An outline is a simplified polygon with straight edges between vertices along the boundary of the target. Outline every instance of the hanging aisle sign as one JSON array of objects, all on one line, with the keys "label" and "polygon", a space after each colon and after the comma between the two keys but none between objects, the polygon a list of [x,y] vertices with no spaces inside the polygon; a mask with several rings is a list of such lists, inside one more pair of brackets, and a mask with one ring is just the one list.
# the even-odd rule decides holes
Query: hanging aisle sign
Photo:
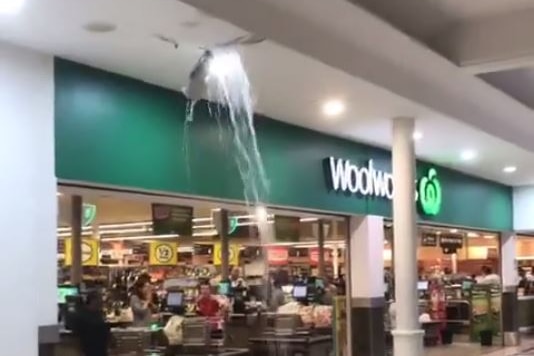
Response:
[{"label": "hanging aisle sign", "polygon": [[[373,160],[368,160],[366,164],[361,166],[354,164],[349,160],[330,157],[324,160],[325,172],[328,188],[332,190],[367,197],[388,199],[392,200],[394,191],[393,176],[390,172],[386,172],[375,168]],[[432,168],[416,183],[415,199],[422,213],[426,215],[434,216],[440,213],[442,202],[442,189],[436,169]]]},{"label": "hanging aisle sign", "polygon": [[178,261],[177,255],[178,247],[177,242],[169,242],[153,241],[150,242],[149,255],[149,264],[156,266],[163,266],[176,265]]},{"label": "hanging aisle sign", "polygon": [[[239,252],[240,248],[238,244],[229,244],[229,265],[234,266],[238,266],[239,264]],[[213,264],[217,266],[223,265],[222,264],[222,247],[221,243],[216,243],[214,244],[213,255]]]},{"label": "hanging aisle sign", "polygon": [[90,226],[94,221],[96,217],[97,209],[96,205],[93,204],[83,203],[82,208],[82,226],[85,227]]},{"label": "hanging aisle sign", "polygon": [[[82,241],[82,266],[98,266],[99,262],[99,253],[100,247],[99,240],[90,238],[83,238]],[[65,238],[65,265],[68,266],[72,265],[72,238]]]}]

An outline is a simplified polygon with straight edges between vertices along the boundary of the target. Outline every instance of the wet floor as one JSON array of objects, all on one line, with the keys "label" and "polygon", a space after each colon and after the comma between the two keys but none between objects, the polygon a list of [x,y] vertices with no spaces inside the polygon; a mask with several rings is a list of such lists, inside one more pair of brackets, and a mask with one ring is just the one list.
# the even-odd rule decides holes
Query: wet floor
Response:
[{"label": "wet floor", "polygon": [[524,342],[520,347],[512,348],[492,347],[494,348],[483,347],[473,344],[457,344],[445,347],[427,348],[425,350],[425,356],[460,356],[458,355],[467,356],[534,356],[534,340],[529,340]]}]

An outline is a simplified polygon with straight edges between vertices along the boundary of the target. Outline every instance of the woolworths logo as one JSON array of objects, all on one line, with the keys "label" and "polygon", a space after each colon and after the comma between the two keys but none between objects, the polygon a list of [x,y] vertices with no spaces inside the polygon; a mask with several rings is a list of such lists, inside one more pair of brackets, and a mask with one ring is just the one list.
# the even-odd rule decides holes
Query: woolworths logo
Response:
[{"label": "woolworths logo", "polygon": [[441,184],[438,178],[436,170],[433,168],[431,168],[426,176],[421,178],[418,184],[418,188],[419,204],[423,212],[427,215],[434,216],[438,214],[441,208],[442,198],[442,193]]},{"label": "woolworths logo", "polygon": [[[326,176],[329,188],[338,191],[369,197],[383,198],[391,200],[393,197],[393,178],[391,173],[375,169],[373,160],[369,160],[365,166],[358,166],[347,160],[330,157],[325,160]],[[442,194],[441,185],[438,178],[436,170],[431,168],[428,173],[418,181],[415,196],[423,213],[427,215],[437,215],[440,211],[442,199]]]}]

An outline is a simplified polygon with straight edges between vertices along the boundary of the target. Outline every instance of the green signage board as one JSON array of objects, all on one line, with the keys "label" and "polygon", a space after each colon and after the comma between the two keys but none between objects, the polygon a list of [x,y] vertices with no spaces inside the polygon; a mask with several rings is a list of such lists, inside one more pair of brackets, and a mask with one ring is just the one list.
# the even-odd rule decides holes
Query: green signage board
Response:
[{"label": "green signage board", "polygon": [[[206,105],[197,104],[194,122],[189,125],[188,138],[188,157],[184,153],[184,127],[186,100],[181,94],[132,79],[56,58],[55,65],[55,106],[56,174],[60,180],[81,181],[130,188],[225,199],[243,200],[243,187],[238,174],[228,130],[220,131],[217,122],[210,117]],[[388,177],[391,173],[391,154],[385,150],[327,135],[259,116],[255,120],[258,142],[270,187],[269,195],[266,203],[296,208],[329,211],[342,214],[370,214],[390,217],[392,212]],[[510,187],[423,162],[417,162],[417,190],[420,219],[440,223],[494,230],[512,230],[512,192]],[[351,185],[346,188],[357,191],[353,194],[333,189],[326,173],[332,163],[335,170],[346,161],[360,164],[361,184],[357,186]],[[372,169],[383,174],[379,191],[363,195],[369,187],[364,184]],[[222,128],[226,125],[224,117],[221,121]]]}]

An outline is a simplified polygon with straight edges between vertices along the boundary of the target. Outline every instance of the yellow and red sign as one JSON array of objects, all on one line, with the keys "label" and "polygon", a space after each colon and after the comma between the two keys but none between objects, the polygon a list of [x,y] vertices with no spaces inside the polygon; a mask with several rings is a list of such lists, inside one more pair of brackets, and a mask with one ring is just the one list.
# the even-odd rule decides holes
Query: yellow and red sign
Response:
[{"label": "yellow and red sign", "polygon": [[150,242],[149,255],[149,265],[158,266],[163,266],[176,265],[178,261],[177,252],[178,254],[178,244],[175,242],[168,242],[154,241]]},{"label": "yellow and red sign", "polygon": [[[240,246],[237,244],[229,244],[229,265],[234,266],[238,266],[239,264],[239,256]],[[221,243],[215,243],[214,245],[213,256],[213,261],[214,265],[219,266],[222,264],[222,248]]]},{"label": "yellow and red sign", "polygon": [[289,253],[288,248],[284,247],[270,247],[268,248],[267,249],[267,260],[269,264],[270,265],[277,266],[284,265],[288,263]]},{"label": "yellow and red sign", "polygon": [[[99,240],[90,238],[82,238],[82,266],[98,266],[99,262],[100,245]],[[65,265],[68,266],[72,265],[72,238],[65,238]]]}]

